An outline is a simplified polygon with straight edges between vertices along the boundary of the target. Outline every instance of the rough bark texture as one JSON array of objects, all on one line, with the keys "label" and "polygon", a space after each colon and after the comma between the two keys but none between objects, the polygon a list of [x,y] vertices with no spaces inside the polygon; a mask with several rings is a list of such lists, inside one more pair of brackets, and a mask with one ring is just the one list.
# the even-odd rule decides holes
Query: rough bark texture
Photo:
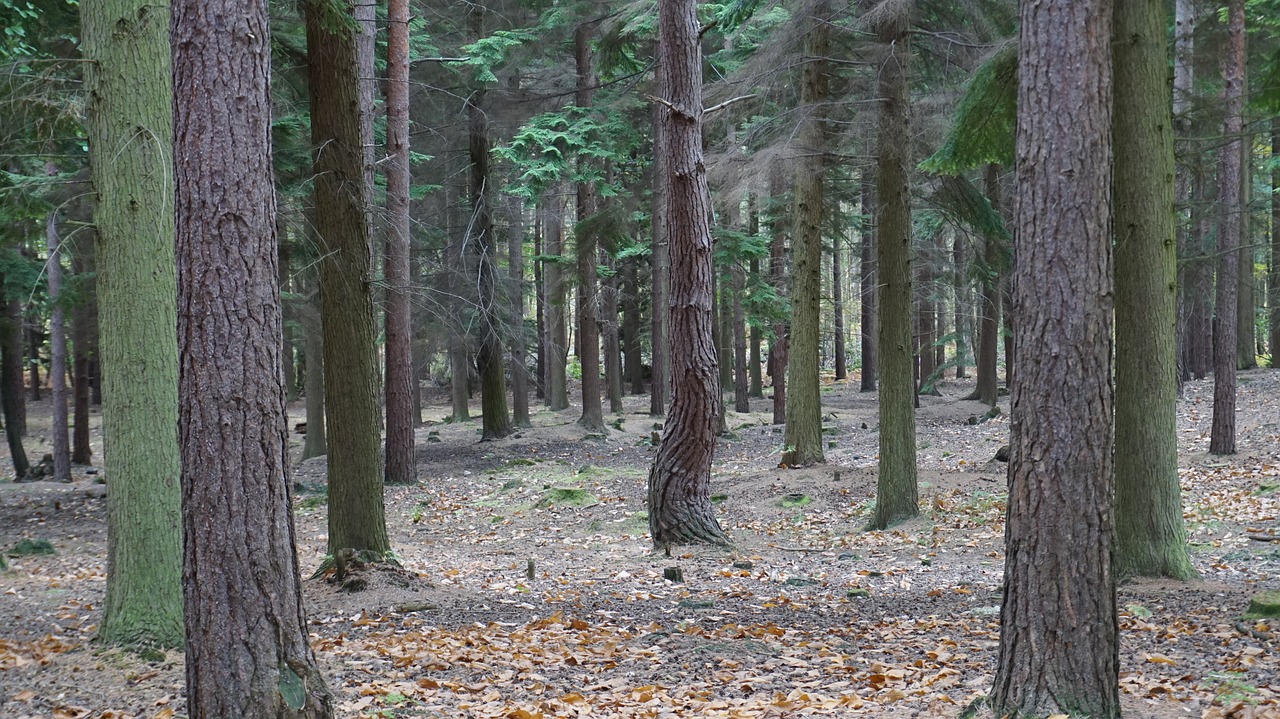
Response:
[{"label": "rough bark texture", "polygon": [[1193,378],[1202,380],[1212,371],[1213,359],[1213,337],[1214,265],[1210,251],[1212,211],[1204,204],[1209,195],[1205,170],[1198,164],[1192,168],[1191,213],[1188,242],[1192,255],[1184,263],[1188,269],[1188,318],[1186,331],[1188,348],[1188,368]]},{"label": "rough bark texture", "polygon": [[[752,322],[749,331],[749,383],[748,397],[763,398],[763,380],[761,368],[761,346],[762,334],[758,325]],[[759,214],[755,194],[748,194],[748,234],[754,237],[758,236],[760,232]],[[754,255],[749,261],[748,270],[752,278],[760,277],[760,262]]]},{"label": "rough bark texture", "polygon": [[63,305],[60,298],[63,272],[56,212],[50,212],[46,224],[46,235],[48,251],[47,284],[51,306],[50,327],[50,371],[52,414],[51,434],[53,463],[53,480],[70,482],[71,463],[66,379],[67,375],[67,348]]},{"label": "rough bark texture", "polygon": [[[72,328],[74,391],[74,410],[71,460],[74,465],[89,465],[93,461],[90,440],[90,367],[94,344],[96,307],[88,300],[76,303],[72,311]],[[88,277],[91,270],[95,235],[84,237],[76,244],[72,259],[72,271],[88,294],[94,294],[94,280]]]},{"label": "rough bark texture", "polygon": [[[670,319],[669,282],[671,269],[667,231],[669,189],[666,184],[669,176],[667,141],[665,137],[664,107],[654,102],[653,109],[654,138],[653,147],[652,238],[651,269],[652,314],[651,345],[652,349],[650,399],[650,416],[664,417],[671,388],[671,368],[669,348],[670,335],[668,331]],[[666,94],[664,83],[665,72],[660,66],[656,72],[657,77],[655,93]]]},{"label": "rough bark texture", "polygon": [[968,351],[967,337],[971,335],[971,321],[972,317],[967,280],[967,259],[963,235],[959,232],[954,233],[952,251],[953,307],[955,343],[956,350],[955,361],[955,377],[959,379],[968,377],[966,363]]},{"label": "rough bark texture", "polygon": [[875,267],[877,251],[875,245],[875,212],[874,193],[876,174],[865,169],[862,174],[860,199],[863,222],[860,237],[859,275],[861,310],[860,325],[861,355],[860,392],[873,392],[877,390],[878,377],[876,340],[877,336],[876,319],[877,314],[878,280]]},{"label": "rough bark texture", "polygon": [[[1240,141],[1241,152],[1240,229],[1240,243],[1238,255],[1239,269],[1239,288],[1237,294],[1237,340],[1238,370],[1257,369],[1256,286],[1253,240],[1250,229],[1250,207],[1252,200],[1253,168],[1252,156],[1253,134],[1246,131]],[[1247,95],[1247,77],[1243,91]],[[1248,124],[1242,123],[1242,128],[1248,128]]]},{"label": "rough bark texture", "polygon": [[173,197],[173,115],[167,10],[136,0],[115,0],[88,5],[81,17],[87,88],[86,125],[96,200],[94,218],[98,232],[97,271],[103,399],[104,469],[112,484],[108,499],[108,583],[100,638],[111,643],[154,642],[173,647],[182,644],[182,579],[180,461],[178,443],[178,360],[173,207],[161,199]]},{"label": "rough bark texture", "polygon": [[913,379],[912,374],[912,335],[911,212],[907,173],[909,141],[908,106],[908,67],[910,59],[906,18],[891,18],[876,29],[886,53],[880,68],[878,97],[882,98],[879,115],[876,232],[878,286],[878,362],[880,386],[879,464],[876,509],[869,526],[877,530],[918,514],[918,500]]},{"label": "rough bark texture", "polygon": [[[775,209],[771,214],[770,277],[774,290],[779,298],[786,298],[787,272],[787,221],[775,208],[781,202],[784,192],[784,183],[780,163],[775,161],[770,170],[769,187],[770,197]],[[786,420],[787,392],[786,380],[788,361],[789,335],[789,323],[781,320],[774,324],[769,353],[769,373],[773,385],[772,424],[784,424]]]},{"label": "rough bark texture", "polygon": [[1271,368],[1280,367],[1280,116],[1271,119],[1271,157],[1273,165],[1271,176],[1271,208],[1270,269],[1268,284],[1269,328],[1268,350],[1271,358],[1270,363]]},{"label": "rough bark texture", "polygon": [[745,323],[745,310],[742,299],[746,289],[746,276],[740,262],[735,262],[732,269],[732,279],[731,296],[734,357],[734,408],[737,413],[750,413],[747,345],[747,335]]},{"label": "rough bark texture", "polygon": [[302,311],[302,321],[305,331],[304,353],[306,358],[306,368],[305,385],[307,431],[305,436],[302,456],[303,460],[328,454],[328,447],[325,416],[324,343],[317,289],[316,295]]},{"label": "rough bark texture", "polygon": [[1111,184],[1111,6],[1109,0],[1045,0],[1021,4],[1020,66],[1036,70],[1019,74],[1015,280],[1015,378],[1013,383],[1004,594],[999,652],[991,703],[997,715],[1039,717],[1055,714],[1111,719],[1120,716],[1118,681],[1118,633],[1112,558],[1113,522],[1112,409],[1112,245],[1109,196]]},{"label": "rough bark texture", "polygon": [[832,247],[832,294],[834,361],[834,379],[838,381],[843,380],[847,377],[847,355],[845,345],[844,287],[841,243],[837,238]]},{"label": "rough bark texture", "polygon": [[[569,405],[567,391],[566,369],[568,348],[566,330],[566,293],[563,264],[554,260],[545,263],[543,272],[546,289],[546,334],[547,360],[546,399],[549,410],[556,411],[567,409]],[[545,256],[558,257],[563,253],[563,231],[564,203],[557,190],[553,189],[550,198],[544,202],[544,230]]]},{"label": "rough bark texture", "polygon": [[1174,206],[1174,153],[1169,89],[1166,80],[1166,13],[1164,0],[1127,0],[1116,5],[1114,19],[1114,161],[1113,200],[1115,243],[1115,383],[1116,575],[1188,578],[1195,575],[1187,553],[1177,461],[1176,270],[1176,216],[1168,210]]},{"label": "rough bark texture", "polygon": [[[0,387],[0,405],[3,409],[4,428],[13,466],[15,479],[26,479],[30,472],[30,466],[23,444],[23,404],[26,398],[23,389],[23,363],[21,302],[15,298],[3,302],[4,313],[0,321]],[[178,591],[176,587],[177,577],[166,571],[169,579],[165,580],[170,596]],[[171,601],[161,608],[172,613]],[[135,571],[131,576],[135,581],[142,577]],[[4,286],[4,277],[0,274],[0,287]],[[172,618],[164,623],[172,625]],[[134,601],[129,606],[135,606],[139,603]],[[109,583],[113,574],[108,574]],[[149,630],[149,625],[141,625]]]},{"label": "rough bark texture", "polygon": [[384,481],[391,484],[407,484],[416,480],[414,448],[414,409],[413,394],[417,389],[412,360],[412,334],[409,296],[410,286],[410,244],[411,232],[410,211],[409,23],[410,17],[408,0],[387,0],[387,65],[386,98],[387,124],[386,195],[387,217],[386,254],[384,259],[385,393],[386,432]]},{"label": "rough bark texture", "polygon": [[668,192],[666,235],[670,240],[671,257],[670,314],[673,397],[660,445],[648,479],[649,530],[656,548],[691,542],[726,543],[710,500],[710,470],[715,447],[719,387],[718,366],[712,331],[712,245],[710,227],[710,199],[702,148],[702,59],[698,38],[697,0],[659,0],[659,58],[666,104],[660,110],[666,160],[663,164]]},{"label": "rough bark texture", "polygon": [[1221,215],[1219,230],[1215,314],[1213,329],[1214,402],[1209,452],[1218,455],[1233,454],[1236,450],[1235,424],[1237,355],[1238,305],[1241,235],[1244,207],[1242,201],[1242,143],[1244,103],[1243,86],[1245,67],[1245,17],[1244,0],[1228,0],[1228,41],[1223,68],[1225,114],[1223,128],[1226,143],[1221,149],[1218,196]]},{"label": "rough bark texture", "polygon": [[271,161],[270,40],[267,3],[220,0],[179,0],[173,11],[174,83],[176,102],[176,202],[178,230],[181,445],[188,714],[193,719],[321,719],[333,716],[332,701],[309,644],[295,550],[281,351],[282,315],[277,279],[276,209]]},{"label": "rough bark texture", "polygon": [[622,289],[623,295],[622,299],[624,323],[622,328],[625,378],[630,387],[629,392],[634,395],[644,394],[645,388],[641,347],[641,321],[640,290],[637,263],[633,257],[624,261],[622,267],[623,285]]},{"label": "rough bark texture", "polygon": [[[984,236],[984,269],[979,306],[978,349],[975,369],[977,380],[977,386],[974,398],[990,407],[995,407],[998,401],[998,360],[1001,319],[1001,300],[1000,296],[1001,274],[997,269],[1002,265],[1000,241],[992,232]],[[984,189],[992,208],[999,212],[1002,202],[999,179],[999,165],[988,164],[984,174]]]},{"label": "rough bark texture", "polygon": [[512,424],[518,428],[527,428],[531,426],[529,415],[527,353],[525,327],[524,233],[522,202],[517,198],[512,197],[507,208],[510,224],[508,232],[508,269],[510,276],[511,329],[510,338],[512,401]]},{"label": "rough bark texture", "polygon": [[[504,354],[500,335],[501,319],[498,305],[496,254],[492,214],[492,194],[490,171],[490,148],[486,110],[482,106],[486,92],[482,89],[474,89],[466,102],[469,125],[469,156],[471,165],[470,188],[472,214],[468,223],[469,232],[468,247],[476,254],[479,313],[479,343],[477,353],[477,366],[480,376],[482,411],[482,441],[500,439],[514,432],[507,408]],[[482,38],[484,8],[482,3],[471,4],[470,20],[473,37]]]},{"label": "rough bark texture", "polygon": [[330,449],[328,465],[329,509],[328,522],[330,554],[344,547],[381,554],[390,550],[385,524],[376,348],[376,327],[372,288],[372,240],[369,219],[364,140],[370,120],[361,103],[359,48],[363,24],[352,22],[352,0],[335,3],[324,0],[307,0],[305,13],[309,60],[316,227],[321,257],[319,265],[324,349],[326,416]]},{"label": "rough bark texture", "polygon": [[[544,269],[545,261],[541,259],[535,259],[533,267],[535,296],[536,334],[537,351],[535,365],[535,396],[540,399],[547,398],[548,360],[549,345],[548,340],[546,297],[548,292]],[[533,253],[535,258],[542,258],[543,246],[542,242],[544,221],[543,203],[534,207]]]},{"label": "rough bark texture", "polygon": [[825,462],[821,420],[822,412],[819,379],[819,328],[821,316],[822,228],[824,205],[825,156],[828,141],[824,106],[828,98],[827,56],[829,49],[829,3],[819,0],[810,11],[812,25],[805,34],[805,55],[807,60],[802,69],[800,102],[808,108],[799,130],[800,143],[805,153],[797,162],[795,177],[794,233],[792,250],[790,355],[787,370],[788,389],[782,463],[791,466],[804,466]]},{"label": "rough bark texture", "polygon": [[[598,245],[596,233],[576,231],[577,251],[578,296],[577,316],[579,328],[578,343],[582,374],[582,394],[583,408],[579,423],[590,433],[606,433],[601,402],[599,309],[598,304],[597,249]],[[588,108],[592,106],[595,81],[590,44],[595,24],[585,23],[575,29],[575,54],[577,69],[575,101],[579,107]],[[577,185],[577,218],[579,226],[596,212],[596,194],[594,183],[582,182]],[[587,157],[578,157],[579,164],[591,162]]]},{"label": "rough bark texture", "polygon": [[1181,382],[1192,377],[1192,358],[1191,351],[1193,336],[1189,333],[1191,308],[1201,300],[1192,294],[1190,284],[1193,275],[1191,263],[1187,261],[1192,255],[1199,253],[1199,247],[1191,244],[1190,192],[1192,185],[1190,161],[1193,157],[1194,149],[1191,144],[1191,118],[1189,112],[1194,94],[1194,39],[1195,17],[1193,0],[1175,0],[1173,74],[1173,82],[1171,102],[1173,129],[1177,151],[1175,156],[1185,158],[1184,162],[1175,164],[1175,216],[1178,263],[1178,292],[1177,296],[1178,332],[1178,379],[1180,392]]}]

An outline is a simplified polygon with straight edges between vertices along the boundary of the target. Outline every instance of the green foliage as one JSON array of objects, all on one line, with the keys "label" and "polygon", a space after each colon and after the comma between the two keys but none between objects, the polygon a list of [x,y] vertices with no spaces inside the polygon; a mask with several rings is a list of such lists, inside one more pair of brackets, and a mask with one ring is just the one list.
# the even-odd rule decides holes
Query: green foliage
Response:
[{"label": "green foliage", "polygon": [[27,556],[50,555],[56,554],[56,551],[50,541],[45,539],[36,539],[24,538],[16,543],[8,552],[9,555],[18,557]]},{"label": "green foliage", "polygon": [[1011,237],[1002,217],[992,206],[987,196],[962,175],[944,175],[937,190],[933,194],[931,199],[936,208],[949,218],[965,226],[981,236],[992,236],[1008,241]]},{"label": "green foliage", "polygon": [[633,124],[617,108],[605,107],[584,108],[571,105],[535,116],[516,131],[509,144],[495,148],[494,155],[514,165],[515,175],[507,192],[531,201],[559,181],[594,183],[602,198],[619,195],[622,189],[615,184],[607,182],[602,170],[604,162],[575,162],[579,158],[616,162],[620,164],[630,163],[633,154],[640,144],[640,137]]},{"label": "green foliage", "polygon": [[1016,41],[1008,41],[999,47],[995,52],[976,72],[957,108],[952,126],[939,150],[921,164],[921,169],[938,174],[953,174],[986,164],[1012,164],[1014,157],[1017,106],[1018,62]]}]

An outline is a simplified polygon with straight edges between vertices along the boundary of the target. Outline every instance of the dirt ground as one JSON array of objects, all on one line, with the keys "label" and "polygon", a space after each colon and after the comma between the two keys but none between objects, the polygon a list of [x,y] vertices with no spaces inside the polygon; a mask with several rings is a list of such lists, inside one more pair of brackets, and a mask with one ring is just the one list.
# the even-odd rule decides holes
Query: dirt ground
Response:
[{"label": "dirt ground", "polygon": [[[782,428],[770,426],[770,400],[752,400],[752,414],[730,413],[714,468],[713,493],[732,548],[684,548],[669,558],[651,551],[644,511],[645,476],[654,454],[647,397],[630,397],[606,440],[590,439],[576,424],[579,409],[534,414],[534,427],[502,441],[479,443],[479,423],[445,424],[447,395],[434,396],[417,437],[418,486],[387,488],[387,525],[407,573],[367,572],[368,590],[348,593],[320,579],[305,583],[313,642],[342,717],[761,717],[814,716],[953,717],[991,687],[1001,585],[1005,466],[992,458],[1009,433],[1005,417],[970,426],[983,407],[963,400],[973,381],[950,381],[940,397],[922,397],[918,430],[922,517],[886,532],[863,532],[875,494],[876,402],[852,381],[823,385],[828,465],[781,470]],[[1255,591],[1280,589],[1280,542],[1259,539],[1280,533],[1280,371],[1260,370],[1241,374],[1238,455],[1226,459],[1206,455],[1213,388],[1209,381],[1189,383],[1178,410],[1184,499],[1197,582],[1133,582],[1120,587],[1121,686],[1127,717],[1280,717],[1280,666],[1271,625],[1238,621]],[[22,484],[0,478],[0,549],[26,538],[48,539],[57,554],[10,558],[11,571],[0,574],[0,717],[182,717],[184,660],[179,652],[136,654],[94,644],[105,584],[105,488],[80,467],[75,482]],[[324,458],[294,468],[298,554],[308,576],[325,554]],[[48,427],[48,404],[34,404],[28,452],[38,460]],[[683,570],[683,583],[662,578],[671,566]]]}]

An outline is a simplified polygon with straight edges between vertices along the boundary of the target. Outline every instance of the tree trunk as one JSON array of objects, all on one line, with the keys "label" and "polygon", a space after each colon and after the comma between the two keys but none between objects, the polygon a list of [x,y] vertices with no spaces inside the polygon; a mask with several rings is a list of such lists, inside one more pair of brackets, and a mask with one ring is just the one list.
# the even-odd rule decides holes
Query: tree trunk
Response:
[{"label": "tree trunk", "polygon": [[912,338],[911,209],[908,183],[909,107],[908,71],[910,59],[907,17],[893,17],[877,25],[877,38],[887,52],[880,69],[878,97],[882,98],[879,115],[876,230],[878,294],[878,366],[880,371],[879,464],[875,513],[869,526],[876,530],[918,515],[914,398],[912,375]]},{"label": "tree trunk", "polygon": [[[993,233],[988,233],[984,238],[983,275],[980,300],[979,345],[976,361],[977,386],[974,398],[992,408],[996,407],[998,402],[998,355],[1001,320],[1001,287],[1003,278],[1000,239]],[[994,210],[999,214],[1002,202],[999,179],[999,165],[987,164],[984,174],[984,189],[988,199]]]},{"label": "tree trunk", "polygon": [[177,103],[175,151],[180,344],[181,450],[188,716],[194,719],[326,719],[333,716],[333,703],[310,646],[295,548],[281,351],[282,325],[275,233],[276,208],[271,156],[270,40],[267,3],[220,0],[179,0],[173,9],[174,93],[187,101]]},{"label": "tree trunk", "polygon": [[877,336],[876,320],[877,314],[878,279],[875,270],[877,251],[875,244],[875,226],[876,222],[874,196],[875,176],[864,168],[862,172],[860,198],[862,218],[862,229],[860,235],[860,257],[859,274],[861,311],[860,324],[861,379],[860,392],[876,392],[878,377],[876,340]]},{"label": "tree trunk", "polygon": [[807,61],[801,72],[801,101],[808,109],[798,132],[805,155],[797,160],[795,176],[795,230],[792,250],[790,355],[787,370],[788,391],[782,463],[789,466],[804,466],[825,462],[821,422],[822,411],[819,378],[819,328],[821,313],[822,226],[824,210],[825,155],[829,141],[824,107],[829,95],[826,58],[829,50],[830,5],[826,0],[818,0],[811,10],[813,24],[805,35],[805,54]]},{"label": "tree trunk", "polygon": [[87,90],[86,124],[96,202],[93,215],[98,234],[96,258],[103,404],[102,419],[105,475],[112,484],[108,497],[108,582],[100,639],[113,644],[155,643],[173,647],[183,642],[180,458],[178,440],[178,360],[173,208],[156,199],[173,197],[173,115],[168,13],[137,0],[115,0],[87,5],[81,19]]},{"label": "tree trunk", "polygon": [[1212,371],[1214,354],[1213,341],[1214,264],[1212,258],[1211,239],[1215,234],[1211,232],[1212,212],[1205,206],[1208,196],[1206,173],[1202,167],[1198,165],[1192,169],[1192,193],[1191,234],[1189,240],[1195,255],[1186,263],[1192,268],[1189,292],[1194,297],[1188,321],[1188,330],[1190,349],[1190,369],[1194,379],[1204,379]]},{"label": "tree trunk", "polygon": [[[22,441],[22,406],[26,396],[23,390],[23,356],[21,302],[16,299],[4,300],[4,316],[0,320],[0,403],[3,411],[4,428],[14,470],[14,481],[29,481],[30,466]],[[170,641],[170,646],[176,646],[180,641],[180,636],[178,641]],[[4,286],[3,275],[0,275],[0,287]],[[178,592],[176,585],[172,592]]]},{"label": "tree trunk", "polygon": [[[749,382],[748,397],[763,398],[763,379],[761,369],[761,332],[759,327],[755,322],[751,322],[749,330],[749,358],[748,362]],[[753,237],[759,236],[760,230],[759,214],[755,194],[748,194],[748,233]],[[749,261],[748,269],[750,277],[754,280],[760,276],[760,263],[756,256],[752,256]],[[747,293],[745,282],[742,290],[744,297]]]},{"label": "tree trunk", "polygon": [[1229,23],[1226,56],[1223,69],[1225,116],[1223,130],[1226,143],[1221,149],[1219,177],[1219,205],[1222,213],[1218,235],[1218,259],[1213,340],[1214,400],[1209,452],[1216,455],[1234,454],[1236,450],[1235,431],[1238,311],[1237,296],[1239,281],[1242,217],[1244,210],[1241,193],[1243,188],[1242,145],[1244,104],[1243,87],[1245,67],[1245,17],[1244,0],[1228,0]]},{"label": "tree trunk", "polygon": [[999,653],[991,703],[996,715],[1035,716],[1067,714],[1105,719],[1119,718],[1117,613],[1112,560],[1113,528],[1111,226],[1109,195],[1111,184],[1111,5],[1109,0],[1046,0],[1021,5],[1020,65],[1038,71],[1021,73],[1019,83],[1017,242],[1014,265],[1016,371],[1013,385],[1004,592]]},{"label": "tree trunk", "polygon": [[[773,410],[772,425],[786,424],[787,391],[786,380],[788,363],[789,325],[784,319],[774,324],[769,353],[769,368],[773,389]],[[776,210],[771,214],[770,275],[774,290],[780,299],[786,297],[787,273],[787,220]],[[785,191],[781,164],[776,160],[770,168],[769,189],[772,204],[780,203]]]},{"label": "tree trunk", "polygon": [[745,325],[745,309],[742,301],[746,290],[746,276],[740,262],[735,262],[732,269],[733,281],[731,289],[732,298],[731,302],[733,315],[732,319],[735,369],[734,376],[735,411],[741,413],[750,413],[747,344],[747,337]]},{"label": "tree trunk", "polygon": [[1178,471],[1176,405],[1177,393],[1176,216],[1168,210],[1175,205],[1171,97],[1166,81],[1167,19],[1164,0],[1127,0],[1116,5],[1114,19],[1114,162],[1113,196],[1115,244],[1115,392],[1116,572],[1119,577],[1142,576],[1188,579],[1195,575],[1187,553]]},{"label": "tree trunk", "polygon": [[669,189],[666,230],[671,250],[671,351],[673,402],[648,482],[649,529],[656,548],[695,541],[722,544],[727,541],[716,519],[710,496],[710,469],[716,442],[718,369],[712,330],[712,245],[709,221],[711,207],[702,147],[702,57],[698,42],[697,0],[659,0],[659,58],[667,104],[660,111],[665,157],[663,183]]},{"label": "tree trunk", "polygon": [[602,340],[606,393],[609,399],[610,412],[616,414],[623,413],[622,394],[622,353],[620,345],[617,267],[610,255],[610,251],[602,249],[600,256],[602,264],[609,266],[615,271],[614,275],[605,279],[601,284],[601,318]]},{"label": "tree trunk", "polygon": [[[330,554],[345,548],[382,555],[390,550],[385,523],[376,347],[376,326],[372,287],[372,246],[364,142],[370,118],[363,108],[360,82],[362,63],[365,23],[348,24],[331,16],[335,6],[324,0],[307,0],[305,8],[308,51],[316,226],[321,257],[319,265],[324,349],[326,415],[329,446],[328,477],[329,496],[328,535]],[[344,0],[343,12],[353,12],[353,0]]]},{"label": "tree trunk", "polygon": [[623,285],[623,315],[624,319],[623,336],[625,374],[630,387],[630,394],[641,395],[645,390],[643,371],[643,360],[641,352],[641,322],[640,289],[637,262],[633,259],[626,259],[622,265]]},{"label": "tree trunk", "polygon": [[544,263],[543,277],[546,287],[547,363],[546,396],[548,407],[553,411],[568,409],[566,369],[567,359],[566,316],[566,296],[563,266],[559,260],[563,252],[563,219],[564,207],[558,188],[553,188],[549,202],[545,204],[544,229],[545,255],[556,259]]},{"label": "tree trunk", "polygon": [[[1254,250],[1249,224],[1249,209],[1251,204],[1253,167],[1252,158],[1253,133],[1245,133],[1240,140],[1242,157],[1240,175],[1240,243],[1238,256],[1239,266],[1239,287],[1237,295],[1237,318],[1238,326],[1237,339],[1238,369],[1244,370],[1257,368],[1256,309],[1255,295]],[[1246,77],[1242,82],[1244,93],[1248,90]],[[1247,126],[1242,120],[1242,129]]]},{"label": "tree trunk", "polygon": [[71,466],[66,382],[67,370],[67,349],[64,325],[64,313],[61,295],[62,285],[62,269],[56,211],[50,213],[46,222],[46,235],[48,247],[47,282],[51,311],[50,326],[52,427],[51,432],[54,481],[71,482],[70,470]]},{"label": "tree trunk", "polygon": [[[42,343],[42,334],[36,326],[35,312],[33,305],[28,304],[25,309],[24,328],[27,341],[27,350],[28,366],[30,375],[31,401],[36,402],[41,401],[40,355],[39,350]],[[38,261],[39,257],[32,258]]]},{"label": "tree trunk", "polygon": [[968,351],[967,337],[971,335],[970,319],[971,315],[967,278],[967,260],[962,233],[954,233],[952,249],[953,306],[955,346],[955,378],[962,379],[967,377],[966,363]]},{"label": "tree trunk", "polygon": [[[71,460],[74,465],[89,465],[93,462],[90,438],[90,369],[94,330],[94,308],[89,298],[84,298],[72,308],[72,328],[74,391],[74,411]],[[95,232],[77,242],[72,258],[72,271],[84,292],[90,296],[95,293],[94,281],[90,276],[91,272]]]},{"label": "tree trunk", "polygon": [[508,242],[508,263],[510,278],[510,301],[512,309],[510,339],[512,390],[512,424],[518,428],[531,428],[528,394],[527,341],[525,329],[524,231],[522,202],[513,196],[509,201],[507,211],[509,217]]},{"label": "tree trunk", "polygon": [[[579,327],[578,344],[582,375],[582,394],[583,408],[579,423],[590,433],[606,433],[601,403],[600,362],[600,342],[597,265],[597,237],[594,231],[575,232],[577,241],[578,301],[577,310]],[[594,23],[583,23],[575,29],[574,40],[577,72],[575,102],[579,108],[590,108],[593,100],[595,80],[591,50],[591,37],[594,30]],[[594,183],[580,182],[577,187],[577,219],[579,226],[596,212],[596,195]],[[584,155],[578,158],[579,167],[590,162]]]},{"label": "tree trunk", "polygon": [[328,450],[325,414],[325,391],[324,342],[317,287],[314,300],[309,301],[302,311],[303,323],[306,332],[304,348],[307,370],[305,379],[306,411],[307,428],[302,455],[303,460],[326,455]]},{"label": "tree trunk", "polygon": [[1272,162],[1271,185],[1271,227],[1270,250],[1270,272],[1268,284],[1269,326],[1268,350],[1271,358],[1270,364],[1272,368],[1280,367],[1280,117],[1273,117],[1271,121],[1271,158]]},{"label": "tree trunk", "polygon": [[[671,388],[671,366],[669,355],[669,343],[670,303],[668,293],[671,268],[667,233],[668,199],[669,189],[666,184],[670,171],[667,165],[669,160],[665,132],[664,109],[655,102],[652,109],[654,130],[653,149],[652,227],[651,280],[652,301],[650,415],[654,417],[664,416]],[[655,93],[661,95],[667,92],[663,84],[666,71],[660,67],[656,70]]]},{"label": "tree trunk", "polygon": [[[535,396],[540,399],[547,399],[548,362],[549,344],[548,340],[546,296],[548,291],[545,270],[545,260],[535,259],[533,268],[534,272],[537,353],[535,369]],[[533,246],[534,258],[542,258],[543,249],[544,205],[540,203],[534,207],[534,229]]]},{"label": "tree trunk", "polygon": [[832,246],[832,294],[834,361],[834,379],[839,382],[847,378],[847,358],[845,346],[844,305],[843,285],[842,254],[840,239],[835,239]]},{"label": "tree trunk", "polygon": [[387,211],[386,254],[384,259],[385,293],[384,325],[385,331],[385,408],[386,424],[384,481],[389,484],[409,484],[416,480],[414,445],[413,393],[416,388],[411,349],[412,337],[409,295],[410,287],[410,241],[411,235],[410,202],[409,29],[410,14],[408,0],[387,0],[387,55],[386,108],[387,116],[386,203]]},{"label": "tree trunk", "polygon": [[1194,93],[1194,41],[1195,15],[1194,0],[1175,0],[1173,83],[1171,101],[1173,129],[1175,136],[1175,157],[1187,158],[1182,163],[1175,162],[1175,225],[1177,253],[1179,261],[1177,269],[1178,365],[1177,378],[1181,395],[1181,383],[1192,376],[1192,350],[1194,336],[1190,331],[1191,308],[1202,299],[1193,294],[1190,285],[1195,272],[1191,260],[1199,252],[1198,241],[1194,248],[1191,241],[1190,191],[1193,186],[1189,162],[1195,151],[1190,139],[1192,130],[1190,111]]},{"label": "tree trunk", "polygon": [[[480,376],[482,411],[482,441],[501,439],[514,431],[507,408],[504,357],[500,334],[501,320],[497,305],[497,276],[491,199],[493,194],[490,169],[490,150],[487,115],[482,105],[486,94],[482,86],[472,90],[467,102],[469,125],[469,157],[471,165],[470,189],[472,213],[468,226],[470,235],[467,244],[476,253],[480,335],[477,356],[477,365]],[[470,5],[470,20],[472,36],[478,39],[483,37],[484,4],[478,2]]]}]

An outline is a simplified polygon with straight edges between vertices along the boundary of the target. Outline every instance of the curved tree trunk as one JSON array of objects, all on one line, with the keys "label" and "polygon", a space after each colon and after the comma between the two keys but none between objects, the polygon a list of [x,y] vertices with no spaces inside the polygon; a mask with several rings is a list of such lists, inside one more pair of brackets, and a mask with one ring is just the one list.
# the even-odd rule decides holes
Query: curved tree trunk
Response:
[{"label": "curved tree trunk", "polygon": [[1109,195],[1111,184],[1111,4],[1109,0],[1044,0],[1021,5],[1020,62],[1038,72],[1022,72],[1019,81],[1017,240],[1014,268],[1016,369],[1013,383],[1004,593],[998,661],[991,702],[996,715],[1033,716],[1064,714],[1105,719],[1119,718],[1117,613],[1112,558],[1113,538],[1111,225]]},{"label": "curved tree trunk", "polygon": [[1237,296],[1239,289],[1239,255],[1242,242],[1243,190],[1242,143],[1244,102],[1243,87],[1245,67],[1245,17],[1244,0],[1229,0],[1228,45],[1223,69],[1225,113],[1223,131],[1227,143],[1220,149],[1219,194],[1220,220],[1213,347],[1214,399],[1209,452],[1217,455],[1234,454],[1237,450],[1235,433],[1238,311]]},{"label": "curved tree trunk", "polygon": [[[173,97],[167,11],[137,0],[116,0],[86,5],[82,17],[87,96],[87,131],[96,200],[93,217],[98,232],[97,267],[103,406],[104,469],[111,487],[108,497],[108,583],[100,639],[117,645],[150,642],[173,647],[182,644],[182,577],[180,460],[178,438],[178,359],[173,208],[157,198],[173,197]],[[5,402],[22,398],[5,393]]]},{"label": "curved tree trunk", "polygon": [[[385,524],[376,348],[376,325],[371,280],[373,251],[369,215],[365,137],[370,119],[363,110],[360,80],[363,35],[365,23],[345,24],[330,16],[336,7],[326,0],[308,0],[305,7],[309,63],[316,227],[321,257],[318,261],[324,342],[325,392],[329,451],[328,472],[329,501],[328,536],[330,554],[344,548],[381,554],[391,551]],[[342,12],[352,12],[354,0],[344,0]]]},{"label": "curved tree trunk", "polygon": [[878,362],[880,385],[879,468],[875,513],[868,527],[878,530],[918,514],[918,506],[912,350],[911,209],[907,175],[909,138],[908,113],[909,94],[907,73],[910,59],[906,18],[894,18],[877,28],[878,39],[887,52],[880,70],[879,95],[882,99],[879,118],[876,235],[878,286]]},{"label": "curved tree trunk", "polygon": [[716,519],[710,497],[710,468],[715,447],[719,387],[717,359],[712,330],[712,243],[709,223],[710,203],[702,145],[702,60],[698,37],[697,0],[659,0],[659,51],[667,101],[661,112],[666,160],[663,164],[669,194],[666,236],[671,242],[671,347],[673,399],[659,449],[648,479],[649,528],[655,547],[669,549],[670,545],[697,541],[721,544],[727,542]]},{"label": "curved tree trunk", "polygon": [[193,719],[326,719],[333,716],[332,698],[319,671],[309,642],[294,541],[281,350],[282,316],[277,278],[276,206],[271,162],[268,10],[266,1],[179,0],[173,10],[174,90],[188,102],[177,103],[175,156],[179,303],[181,442],[188,714]]},{"label": "curved tree trunk", "polygon": [[1169,91],[1166,81],[1166,16],[1164,0],[1126,0],[1116,5],[1114,20],[1114,162],[1113,196],[1115,244],[1115,381],[1116,575],[1185,578],[1195,576],[1187,552],[1177,457],[1176,397],[1177,393],[1176,216],[1168,210],[1174,205],[1174,153]]}]

